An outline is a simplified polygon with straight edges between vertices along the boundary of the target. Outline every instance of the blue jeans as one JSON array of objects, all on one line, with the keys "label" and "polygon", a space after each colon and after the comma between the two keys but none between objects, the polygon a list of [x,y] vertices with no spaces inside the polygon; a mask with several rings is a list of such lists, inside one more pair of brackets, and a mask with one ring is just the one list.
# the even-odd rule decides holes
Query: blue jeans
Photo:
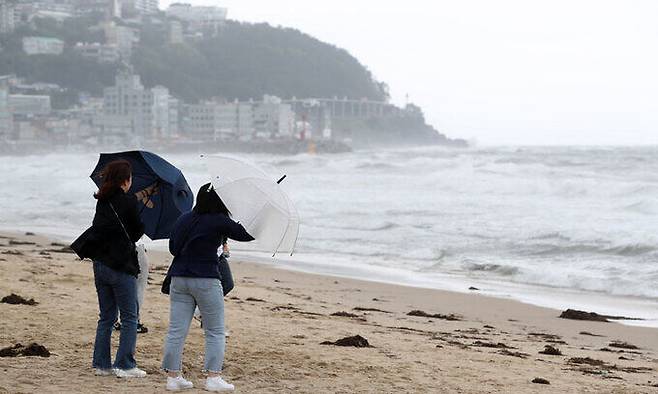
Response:
[{"label": "blue jeans", "polygon": [[162,368],[168,371],[177,372],[182,371],[182,355],[184,344],[193,316],[197,304],[203,317],[203,326],[205,337],[205,355],[204,370],[211,372],[220,372],[224,361],[225,345],[224,316],[224,301],[221,283],[219,279],[207,278],[172,277],[170,289],[170,318],[169,329],[165,343]]},{"label": "blue jeans", "polygon": [[[92,366],[95,368],[106,369],[114,368],[129,369],[136,367],[134,356],[136,344],[138,311],[136,287],[136,278],[128,274],[114,270],[95,260],[93,264],[95,282],[98,298],[100,315],[97,327]],[[114,322],[118,319],[116,318],[119,311],[122,325],[121,327],[119,345],[113,366],[111,362],[111,336]]]}]

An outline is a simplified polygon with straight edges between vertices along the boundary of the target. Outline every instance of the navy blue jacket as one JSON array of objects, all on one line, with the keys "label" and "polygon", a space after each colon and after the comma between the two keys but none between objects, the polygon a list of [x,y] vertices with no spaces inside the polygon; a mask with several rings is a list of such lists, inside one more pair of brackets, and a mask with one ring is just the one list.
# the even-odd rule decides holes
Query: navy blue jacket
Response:
[{"label": "navy blue jacket", "polygon": [[218,250],[222,245],[226,237],[238,241],[247,242],[255,239],[240,224],[235,222],[224,214],[199,214],[188,212],[179,217],[170,236],[169,243],[169,251],[174,257],[170,270],[171,276],[185,277],[214,278],[220,279]]}]

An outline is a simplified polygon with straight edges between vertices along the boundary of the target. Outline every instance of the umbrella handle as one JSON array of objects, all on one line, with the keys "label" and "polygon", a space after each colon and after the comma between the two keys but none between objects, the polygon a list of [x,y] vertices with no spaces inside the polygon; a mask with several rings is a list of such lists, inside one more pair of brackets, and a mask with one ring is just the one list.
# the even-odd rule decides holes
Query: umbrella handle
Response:
[{"label": "umbrella handle", "polygon": [[140,217],[147,205],[151,200],[152,195],[155,194],[156,189],[160,186],[160,179],[157,179],[155,183],[152,190],[154,191],[150,193],[148,193],[148,198],[141,209],[139,213]]}]

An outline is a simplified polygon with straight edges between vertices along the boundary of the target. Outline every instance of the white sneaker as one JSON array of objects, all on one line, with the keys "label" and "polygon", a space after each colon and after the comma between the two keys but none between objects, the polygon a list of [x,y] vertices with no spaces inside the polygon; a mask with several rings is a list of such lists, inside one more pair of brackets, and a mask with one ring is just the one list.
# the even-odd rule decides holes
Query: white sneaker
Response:
[{"label": "white sneaker", "polygon": [[171,391],[178,391],[193,388],[193,383],[185,379],[181,376],[173,378],[168,376],[167,379],[166,390]]},{"label": "white sneaker", "polygon": [[114,373],[113,369],[109,369],[95,368],[95,375],[98,376],[110,376],[114,374]]},{"label": "white sneaker", "polygon": [[229,384],[220,377],[218,376],[216,377],[207,377],[206,382],[205,388],[207,391],[220,392],[225,392],[234,391],[235,388],[233,384]]},{"label": "white sneaker", "polygon": [[136,367],[134,368],[125,370],[116,368],[114,371],[117,377],[122,378],[142,378],[146,376],[147,374],[146,372]]}]

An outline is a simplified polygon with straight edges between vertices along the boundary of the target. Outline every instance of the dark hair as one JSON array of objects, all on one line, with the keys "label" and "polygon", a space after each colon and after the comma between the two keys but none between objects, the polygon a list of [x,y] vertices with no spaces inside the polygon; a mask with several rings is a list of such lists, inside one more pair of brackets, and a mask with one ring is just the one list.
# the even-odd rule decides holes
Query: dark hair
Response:
[{"label": "dark hair", "polygon": [[121,186],[132,177],[132,168],[130,163],[125,160],[116,160],[107,164],[101,172],[100,175],[103,182],[99,190],[94,196],[97,200],[105,200],[111,197],[121,191]]},{"label": "dark hair", "polygon": [[197,214],[216,213],[221,213],[227,216],[231,216],[230,212],[224,203],[215,191],[210,182],[200,187],[197,197],[196,204],[193,209],[193,212]]}]

